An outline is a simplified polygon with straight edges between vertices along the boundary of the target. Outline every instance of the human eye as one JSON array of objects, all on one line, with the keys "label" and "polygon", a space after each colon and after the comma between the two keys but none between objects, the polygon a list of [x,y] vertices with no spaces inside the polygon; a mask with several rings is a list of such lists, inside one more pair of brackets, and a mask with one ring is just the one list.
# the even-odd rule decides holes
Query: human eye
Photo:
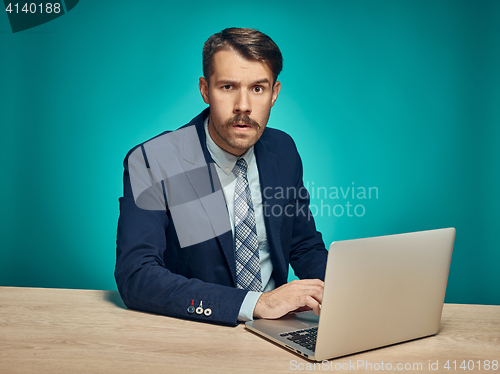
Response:
[{"label": "human eye", "polygon": [[253,89],[254,92],[257,93],[262,93],[264,91],[264,87],[262,86],[255,86]]},{"label": "human eye", "polygon": [[225,85],[221,87],[223,89],[221,90],[228,91],[232,89],[232,85],[226,84],[228,85]]}]

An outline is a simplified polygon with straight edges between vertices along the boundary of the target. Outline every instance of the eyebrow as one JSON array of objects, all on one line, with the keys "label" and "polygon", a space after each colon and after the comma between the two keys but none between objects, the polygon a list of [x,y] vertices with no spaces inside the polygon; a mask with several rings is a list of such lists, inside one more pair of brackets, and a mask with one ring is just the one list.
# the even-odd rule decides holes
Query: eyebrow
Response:
[{"label": "eyebrow", "polygon": [[[239,82],[231,80],[227,80],[223,79],[216,82],[216,85],[222,85],[220,84],[227,85],[238,85],[239,83]],[[251,83],[251,85],[266,83],[270,84],[270,82],[268,78],[261,78],[263,79],[259,79]]]},{"label": "eyebrow", "polygon": [[265,78],[258,80],[255,82],[253,82],[253,84],[257,84],[266,83],[270,84],[270,82],[268,78]]}]

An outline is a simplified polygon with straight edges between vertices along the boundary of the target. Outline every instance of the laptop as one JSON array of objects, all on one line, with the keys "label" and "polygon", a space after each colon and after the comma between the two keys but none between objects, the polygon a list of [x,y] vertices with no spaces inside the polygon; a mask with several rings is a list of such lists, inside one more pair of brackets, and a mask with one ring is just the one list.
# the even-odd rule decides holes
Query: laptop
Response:
[{"label": "laptop", "polygon": [[321,312],[319,317],[311,311],[290,313],[280,319],[272,320],[261,319],[247,322],[246,328],[310,360],[320,361],[436,334],[439,329],[455,236],[455,228],[442,229],[369,238],[332,242],[329,250]]}]

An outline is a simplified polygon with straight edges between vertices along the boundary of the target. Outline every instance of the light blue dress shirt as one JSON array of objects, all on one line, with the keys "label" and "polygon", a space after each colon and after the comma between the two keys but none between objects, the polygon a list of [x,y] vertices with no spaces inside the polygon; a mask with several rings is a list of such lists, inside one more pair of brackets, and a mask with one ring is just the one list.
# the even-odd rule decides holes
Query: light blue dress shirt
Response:
[{"label": "light blue dress shirt", "polygon": [[[252,145],[242,156],[248,164],[248,169],[247,176],[251,192],[252,202],[254,207],[256,223],[261,271],[262,284],[264,292],[270,291],[275,288],[275,282],[271,275],[273,270],[265,226],[262,203],[262,197],[259,179],[259,175],[254,152],[254,147]],[[222,149],[214,142],[209,133],[208,128],[209,117],[204,121],[207,147],[216,164],[216,168],[223,190],[229,214],[230,222],[234,239],[234,196],[237,176],[232,171],[239,157],[231,154]],[[244,299],[239,311],[238,320],[243,321],[248,321],[253,320],[253,312],[256,304],[262,292],[249,291]]]}]

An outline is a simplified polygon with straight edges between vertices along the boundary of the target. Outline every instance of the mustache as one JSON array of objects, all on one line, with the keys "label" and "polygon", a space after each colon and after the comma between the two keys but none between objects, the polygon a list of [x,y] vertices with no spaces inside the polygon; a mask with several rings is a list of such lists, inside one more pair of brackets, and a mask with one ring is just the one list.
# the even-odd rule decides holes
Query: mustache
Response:
[{"label": "mustache", "polygon": [[243,122],[252,127],[254,127],[261,128],[260,124],[256,121],[251,119],[247,114],[243,113],[239,113],[225,122],[225,126],[229,127],[237,124],[241,122]]}]

